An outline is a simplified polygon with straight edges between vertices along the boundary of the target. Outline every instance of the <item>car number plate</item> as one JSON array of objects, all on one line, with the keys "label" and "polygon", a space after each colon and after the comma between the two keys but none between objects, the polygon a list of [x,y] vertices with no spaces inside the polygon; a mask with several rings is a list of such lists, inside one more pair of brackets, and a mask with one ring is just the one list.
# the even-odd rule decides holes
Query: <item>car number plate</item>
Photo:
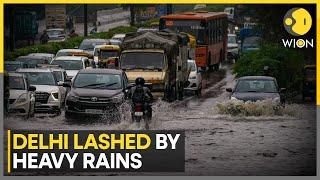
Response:
[{"label": "car number plate", "polygon": [[86,109],[85,111],[86,113],[99,114],[103,113],[103,111],[98,109]]},{"label": "car number plate", "polygon": [[134,115],[137,116],[143,116],[143,112],[135,112]]}]

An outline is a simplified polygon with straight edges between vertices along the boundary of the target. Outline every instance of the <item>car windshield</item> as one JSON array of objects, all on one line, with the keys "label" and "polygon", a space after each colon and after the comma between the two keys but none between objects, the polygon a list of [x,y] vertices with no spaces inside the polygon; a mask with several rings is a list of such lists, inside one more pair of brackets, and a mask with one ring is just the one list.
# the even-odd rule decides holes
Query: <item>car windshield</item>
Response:
[{"label": "car windshield", "polygon": [[10,89],[21,90],[25,90],[25,83],[23,77],[19,76],[9,76],[9,85]]},{"label": "car windshield", "polygon": [[24,63],[29,68],[33,68],[37,67],[38,64],[44,64],[48,62],[48,60],[44,59],[35,59],[29,58],[25,58],[23,59],[17,59],[17,61],[20,61]]},{"label": "car windshield", "polygon": [[236,42],[236,36],[228,36],[228,43],[233,44],[237,43]]},{"label": "car windshield", "polygon": [[191,71],[196,71],[196,66],[194,62],[188,62],[188,67],[191,68]]},{"label": "car windshield", "polygon": [[276,93],[277,91],[277,86],[274,80],[265,80],[257,79],[251,80],[247,79],[249,80],[239,80],[236,86],[235,92],[249,92],[266,93]]},{"label": "car windshield", "polygon": [[80,44],[79,49],[93,51],[95,46],[97,45],[101,45],[106,44],[106,42],[100,41],[84,41]]},{"label": "car windshield", "polygon": [[17,63],[18,64],[9,64],[5,63],[5,70],[8,71],[14,71],[19,68],[21,68],[21,65]]},{"label": "car windshield", "polygon": [[29,84],[36,85],[56,85],[56,81],[52,73],[50,72],[22,72],[27,76],[29,83]]},{"label": "car windshield", "polygon": [[124,69],[162,69],[164,65],[164,57],[163,53],[153,52],[131,52],[127,53],[123,53],[121,57],[121,68]]},{"label": "car windshield", "polygon": [[104,59],[111,57],[117,57],[118,55],[118,51],[102,51],[104,50],[100,51],[100,57]]},{"label": "car windshield", "polygon": [[49,37],[52,36],[58,36],[63,34],[63,31],[57,30],[49,30],[51,31],[47,31],[47,33]]},{"label": "car windshield", "polygon": [[57,81],[57,82],[62,81],[63,81],[63,75],[61,71],[53,71],[54,76]]},{"label": "car windshield", "polygon": [[79,88],[98,89],[104,89],[113,90],[120,89],[122,88],[121,81],[122,83],[120,75],[110,74],[103,74],[85,73],[81,73],[77,75],[74,81],[73,86],[75,88]]},{"label": "car windshield", "polygon": [[62,68],[66,70],[79,70],[84,68],[83,65],[82,61],[78,60],[55,60],[50,63],[54,65],[58,65]]}]

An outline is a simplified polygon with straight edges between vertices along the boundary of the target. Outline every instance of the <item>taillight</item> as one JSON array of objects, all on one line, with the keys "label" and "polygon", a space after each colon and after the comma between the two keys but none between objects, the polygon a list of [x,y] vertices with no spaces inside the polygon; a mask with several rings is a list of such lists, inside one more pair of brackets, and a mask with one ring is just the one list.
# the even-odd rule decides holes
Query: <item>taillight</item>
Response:
[{"label": "taillight", "polygon": [[142,112],[142,104],[136,104],[135,107],[135,112]]}]

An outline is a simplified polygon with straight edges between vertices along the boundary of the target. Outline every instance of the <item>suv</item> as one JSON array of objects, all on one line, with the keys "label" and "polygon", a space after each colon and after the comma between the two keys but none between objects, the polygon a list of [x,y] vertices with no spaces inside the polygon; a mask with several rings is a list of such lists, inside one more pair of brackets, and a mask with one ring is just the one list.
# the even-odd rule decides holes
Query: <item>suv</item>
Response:
[{"label": "suv", "polygon": [[26,78],[23,74],[13,73],[9,73],[9,85],[10,89],[9,106],[9,112],[15,115],[19,115],[24,116],[27,118],[34,116],[35,108],[35,100],[34,91],[37,89],[33,86],[29,86],[29,85]]},{"label": "suv", "polygon": [[123,71],[111,69],[86,69],[78,71],[79,72],[74,79],[72,85],[65,83],[64,86],[67,87],[71,87],[71,89],[67,96],[66,100],[65,109],[65,115],[66,119],[71,119],[79,117],[80,120],[83,115],[91,116],[114,115],[113,118],[117,118],[120,117],[119,106],[124,102],[125,98],[125,94],[128,83],[127,77]]},{"label": "suv", "polygon": [[29,68],[27,69],[18,69],[17,72],[25,74],[28,80],[29,84],[36,87],[35,98],[36,103],[35,107],[35,111],[38,112],[47,112],[60,114],[61,112],[61,108],[63,105],[65,99],[66,93],[66,89],[61,86],[59,86],[53,73],[52,70],[43,68]]},{"label": "suv", "polygon": [[62,68],[66,70],[67,75],[70,79],[74,77],[78,72],[79,70],[84,69],[88,67],[91,67],[91,63],[87,57],[79,56],[61,56],[56,58],[50,63],[53,65],[58,65]]}]

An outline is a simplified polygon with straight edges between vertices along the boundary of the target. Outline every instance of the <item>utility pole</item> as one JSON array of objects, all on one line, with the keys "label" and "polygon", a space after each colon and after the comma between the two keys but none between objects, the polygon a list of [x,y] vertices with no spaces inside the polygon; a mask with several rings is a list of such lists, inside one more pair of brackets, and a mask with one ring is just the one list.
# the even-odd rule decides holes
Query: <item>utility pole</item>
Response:
[{"label": "utility pole", "polygon": [[9,8],[9,49],[11,52],[14,51],[15,43],[14,30],[15,32],[14,28],[14,24],[15,20],[14,15],[14,6],[13,8],[12,4],[10,8],[10,4],[8,10]]},{"label": "utility pole", "polygon": [[130,6],[129,4],[130,10],[130,25],[133,26],[135,25],[135,9],[133,4],[131,4]]},{"label": "utility pole", "polygon": [[87,4],[84,4],[83,8],[84,12],[84,37],[88,36],[88,27],[87,20],[88,22],[87,11]]},{"label": "utility pole", "polygon": [[172,4],[167,4],[167,15],[172,14],[173,13],[173,9]]}]

